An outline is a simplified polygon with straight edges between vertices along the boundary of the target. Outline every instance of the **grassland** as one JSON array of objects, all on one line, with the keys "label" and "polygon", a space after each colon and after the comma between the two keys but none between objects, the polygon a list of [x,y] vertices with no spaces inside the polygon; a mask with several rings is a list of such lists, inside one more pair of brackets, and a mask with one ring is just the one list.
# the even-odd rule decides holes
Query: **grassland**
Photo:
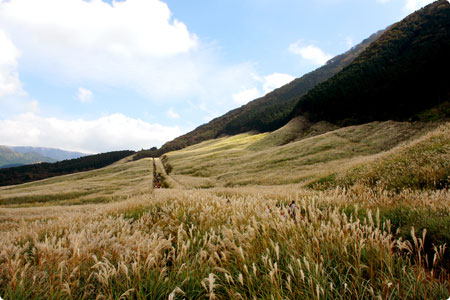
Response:
[{"label": "grassland", "polygon": [[[152,189],[153,162],[149,159],[134,161],[130,158],[99,170],[54,178],[0,189],[0,297],[7,299],[413,299],[447,299],[450,295],[450,192],[446,185],[405,185],[401,175],[412,174],[431,182],[448,167],[450,125],[432,126],[392,122],[376,123],[338,129],[324,134],[305,136],[303,131],[289,144],[278,143],[287,136],[292,139],[292,128],[268,134],[246,134],[209,141],[167,155],[163,163],[172,167],[168,175],[161,160],[155,159],[156,171],[164,176],[170,189]],[[296,206],[294,219],[288,206],[294,199]],[[382,182],[396,183],[393,189]],[[324,184],[324,177],[333,178]],[[369,178],[378,178],[379,184]],[[304,185],[323,189],[310,189]]]},{"label": "grassland", "polygon": [[137,162],[129,161],[129,159],[124,159],[116,163],[107,167],[97,170],[56,177],[35,182],[12,186],[0,187],[0,206],[4,207],[13,206],[31,206],[70,205],[86,203],[111,202],[126,198],[133,195],[146,194],[150,193],[152,188],[152,163],[150,159],[144,159]]},{"label": "grassland", "polygon": [[[296,134],[290,129],[286,129],[290,124],[279,130],[269,134],[261,134],[255,135],[245,134],[208,141],[177,151],[166,154],[174,170],[170,176],[185,186],[198,187],[255,185],[308,184],[316,179],[371,160],[375,154],[383,153],[417,138],[434,129],[436,125],[417,123],[388,122],[375,122],[358,126],[352,126],[338,129],[321,134],[308,136],[308,134],[321,132],[320,126],[309,128],[305,131],[300,131]],[[285,144],[286,139],[295,141]]]},{"label": "grassland", "polygon": [[446,124],[420,138],[409,143],[372,157],[363,163],[358,164],[351,168],[340,170],[339,172],[330,174],[311,183],[310,186],[323,187],[328,188],[331,186],[348,186],[356,184],[356,183],[374,187],[376,186],[391,190],[401,190],[406,188],[417,189],[441,189],[448,188],[450,184],[450,124]]},{"label": "grassland", "polygon": [[[66,207],[1,209],[0,284],[1,296],[7,299],[446,299],[450,294],[449,276],[443,268],[445,262],[445,246],[437,245],[435,249],[427,243],[430,234],[418,228],[405,227],[405,238],[397,232],[403,230],[385,217],[395,215],[395,208],[408,207],[411,213],[424,211],[437,215],[450,206],[450,195],[448,191],[426,193],[404,192],[396,195],[370,190],[337,190],[323,192],[303,190],[294,187],[246,188],[216,188],[208,190],[157,190],[151,195],[136,196],[120,202]],[[296,200],[298,208],[296,222],[288,216],[287,205],[292,199]]]}]

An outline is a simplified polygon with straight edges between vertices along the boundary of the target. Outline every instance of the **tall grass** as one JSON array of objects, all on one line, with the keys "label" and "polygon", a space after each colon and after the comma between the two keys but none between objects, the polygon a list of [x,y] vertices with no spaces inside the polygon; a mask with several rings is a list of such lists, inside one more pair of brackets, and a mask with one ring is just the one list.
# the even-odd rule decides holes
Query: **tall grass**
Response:
[{"label": "tall grass", "polygon": [[[449,191],[392,193],[360,186],[350,189],[338,189],[322,192],[306,190],[290,187],[193,190],[156,190],[152,195],[132,197],[122,202],[40,210],[36,208],[0,209],[0,296],[6,299],[447,299],[450,294],[450,276],[442,261],[446,254],[446,244],[434,244],[431,253],[426,245],[428,236],[424,230],[403,224],[394,228],[392,220],[396,212],[387,213],[390,208],[404,206],[414,212],[425,209],[436,215],[448,213],[450,195]],[[297,204],[297,222],[288,217],[287,204],[294,199]],[[409,232],[408,238],[398,235],[399,229]]]},{"label": "tall grass", "polygon": [[164,160],[172,166],[171,177],[179,181],[182,185],[198,187],[207,186],[209,181],[215,186],[273,185],[288,184],[307,184],[319,178],[334,172],[341,172],[345,167],[349,168],[361,163],[365,164],[369,161],[373,160],[373,156],[393,148],[405,142],[413,140],[436,128],[437,124],[406,123],[388,121],[384,122],[374,122],[366,124],[341,128],[321,134],[319,129],[311,136],[299,136],[287,144],[279,141],[290,141],[292,137],[285,137],[296,130],[301,130],[296,123],[288,124],[284,128],[269,134],[259,134],[255,135],[243,134],[208,141],[166,154]]},{"label": "tall grass", "polygon": [[346,170],[341,170],[335,174],[331,174],[318,179],[311,183],[310,186],[318,188],[324,188],[336,186],[350,186],[356,184],[362,184],[374,187],[378,186],[386,189],[399,191],[406,188],[415,189],[441,189],[448,188],[450,184],[450,123],[446,123],[435,130],[414,141],[395,148],[388,152],[383,153],[372,159],[359,164]]}]

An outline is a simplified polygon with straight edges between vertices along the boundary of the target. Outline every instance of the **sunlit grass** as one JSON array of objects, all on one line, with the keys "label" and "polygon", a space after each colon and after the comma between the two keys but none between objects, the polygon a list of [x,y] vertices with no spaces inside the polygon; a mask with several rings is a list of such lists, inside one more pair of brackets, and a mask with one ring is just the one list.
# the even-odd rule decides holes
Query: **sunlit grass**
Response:
[{"label": "sunlit grass", "polygon": [[167,154],[168,160],[173,168],[171,176],[186,186],[202,187],[209,182],[216,186],[263,185],[296,184],[295,183],[307,184],[316,179],[336,171],[340,171],[362,162],[376,154],[392,149],[400,144],[417,138],[434,128],[435,124],[422,124],[387,121],[388,122],[375,122],[363,125],[346,127],[322,134],[305,138],[300,136],[300,140],[278,146],[273,146],[274,140],[285,137],[285,130],[280,130],[270,134],[263,134],[253,135],[245,134],[209,141]]},{"label": "sunlit grass", "polygon": [[[174,169],[167,175],[160,159],[155,160],[156,169],[167,181],[171,189],[152,189],[153,160],[124,161],[100,170],[53,178],[29,184],[0,188],[0,298],[11,299],[447,299],[450,295],[450,254],[447,248],[450,243],[450,193],[448,188],[396,188],[366,180],[377,172],[386,172],[385,183],[396,183],[406,171],[432,182],[439,171],[436,164],[448,171],[448,124],[424,135],[430,129],[411,124],[385,122],[345,128],[285,145],[256,150],[250,145],[261,144],[268,135],[242,135],[210,141],[168,154],[168,161]],[[301,185],[312,182],[319,183],[327,190],[306,189]],[[288,206],[294,200],[296,204],[296,219],[291,218]],[[360,178],[346,185],[339,181],[351,175]],[[368,168],[357,175],[351,174],[362,167]]]},{"label": "sunlit grass", "polygon": [[406,188],[417,189],[439,189],[448,188],[450,184],[450,122],[441,126],[435,130],[416,140],[370,158],[348,169],[342,169],[338,172],[319,178],[310,185],[314,187],[323,188],[337,186],[350,186],[358,183],[374,187],[377,186],[392,190],[401,190]]},{"label": "sunlit grass", "polygon": [[[450,290],[448,271],[441,267],[445,261],[445,246],[436,244],[436,249],[427,247],[428,235],[417,227],[412,235],[411,224],[403,224],[404,236],[392,231],[393,224],[385,216],[393,216],[392,204],[407,206],[412,212],[424,209],[438,214],[450,204],[450,192],[420,193],[405,192],[394,196],[388,193],[364,188],[323,192],[303,190],[293,187],[192,190],[156,190],[153,195],[133,197],[125,201],[107,204],[53,208],[49,211],[41,211],[37,208],[2,209],[0,221],[0,294],[7,299],[99,299],[254,299],[447,299]],[[294,198],[297,203],[297,223],[287,216],[287,205]],[[33,218],[31,212],[43,216]]]},{"label": "sunlit grass", "polygon": [[150,193],[152,189],[152,164],[150,159],[144,159],[134,162],[125,160],[102,169],[51,178],[31,183],[7,187],[0,187],[0,207],[9,205],[18,206],[63,205],[70,205],[88,203],[97,203],[121,200],[131,195],[146,194]]}]

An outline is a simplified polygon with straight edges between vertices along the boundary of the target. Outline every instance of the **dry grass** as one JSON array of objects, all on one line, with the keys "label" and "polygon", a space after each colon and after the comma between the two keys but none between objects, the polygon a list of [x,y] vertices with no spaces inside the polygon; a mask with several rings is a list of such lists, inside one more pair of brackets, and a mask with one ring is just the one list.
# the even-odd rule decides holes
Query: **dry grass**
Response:
[{"label": "dry grass", "polygon": [[[399,157],[407,161],[417,159],[417,154],[426,153],[426,162],[409,163],[415,169],[427,168],[431,162],[445,163],[448,152],[448,130],[442,127],[409,144],[390,150],[398,144],[421,135],[429,129],[412,124],[385,122],[345,128],[285,145],[255,150],[250,146],[262,142],[267,135],[242,135],[207,142],[168,154],[173,171],[167,175],[160,161],[156,160],[157,171],[167,177],[171,189],[152,189],[152,161],[148,159],[132,162],[122,161],[104,169],[0,189],[0,273],[0,297],[10,299],[447,299],[450,295],[450,255],[447,248],[450,243],[450,191],[446,188],[439,190],[422,190],[402,189],[391,191],[381,184],[370,185],[363,181],[323,191],[302,188],[300,183],[266,187],[262,184],[299,182],[304,183],[334,171],[339,172],[365,162],[389,165]],[[296,219],[291,218],[288,205],[294,199],[296,203]],[[106,203],[96,203],[95,197],[106,196]],[[250,184],[244,187],[222,187],[226,185]],[[191,189],[194,185],[209,189]],[[433,174],[426,171],[421,178]]]},{"label": "dry grass", "polygon": [[[438,212],[450,206],[450,193],[445,191],[430,193],[405,192],[392,197],[390,193],[363,188],[322,192],[303,190],[293,187],[274,187],[270,188],[227,188],[204,190],[158,190],[152,195],[134,197],[117,203],[76,206],[68,208],[55,207],[50,210],[37,208],[1,209],[0,254],[0,295],[6,299],[349,299],[446,299],[450,294],[449,275],[440,266],[445,246],[436,245],[436,250],[428,253],[424,246],[428,236],[417,230],[410,241],[400,239],[390,230],[391,222],[383,219],[383,210],[400,204],[419,209],[423,208]],[[294,198],[297,203],[297,223],[288,216],[286,206]]]},{"label": "dry grass", "polygon": [[144,194],[150,193],[152,188],[152,164],[150,159],[145,159],[134,162],[124,159],[119,162],[107,167],[97,170],[56,177],[35,182],[13,186],[0,187],[0,206],[26,206],[59,205],[68,205],[88,203],[96,203],[116,201],[124,199],[131,195]]},{"label": "dry grass", "polygon": [[390,151],[373,156],[363,161],[348,169],[341,169],[336,173],[320,178],[310,185],[317,187],[344,186],[360,184],[392,190],[401,190],[406,188],[417,189],[439,189],[448,188],[450,184],[450,123],[446,123],[420,138],[395,148]]},{"label": "dry grass", "polygon": [[[306,138],[280,146],[271,146],[277,134],[285,134],[283,130],[277,133],[253,135],[245,134],[209,141],[167,154],[170,163],[173,167],[172,177],[183,185],[197,187],[252,185],[272,185],[301,183],[306,184],[322,176],[347,168],[365,161],[372,156],[383,151],[387,151],[400,144],[417,138],[436,127],[432,124],[414,124],[389,121],[387,122],[375,122],[358,126],[352,126],[335,130],[324,134]],[[289,128],[294,124],[288,124]]]}]

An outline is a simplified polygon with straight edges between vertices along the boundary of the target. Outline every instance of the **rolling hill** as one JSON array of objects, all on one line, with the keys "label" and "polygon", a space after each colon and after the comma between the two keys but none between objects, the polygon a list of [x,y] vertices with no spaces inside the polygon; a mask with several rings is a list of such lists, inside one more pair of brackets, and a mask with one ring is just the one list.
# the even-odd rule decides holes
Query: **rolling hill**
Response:
[{"label": "rolling hill", "polygon": [[30,164],[41,162],[55,162],[56,159],[40,154],[36,152],[29,151],[23,153],[15,151],[13,147],[4,146],[0,146],[0,168],[5,168]]},{"label": "rolling hill", "polygon": [[326,128],[320,124],[311,129],[315,123],[322,122],[333,124],[330,128],[384,120],[412,121],[416,120],[431,121],[450,119],[449,95],[450,79],[448,71],[450,67],[450,5],[448,1],[439,0],[410,15],[401,21],[373,35],[345,53],[330,60],[322,67],[266,95],[209,122],[184,135],[164,144],[160,149],[139,154],[138,157],[157,156],[211,139],[250,131],[263,132],[273,131],[282,127],[297,116],[303,116],[306,120],[296,129],[291,125],[291,136],[278,143],[282,144],[302,136],[308,136],[315,131],[321,133]]},{"label": "rolling hill", "polygon": [[[450,131],[447,74],[435,75],[447,65],[449,3],[439,0],[389,28],[355,58],[348,56],[348,66],[314,88],[302,91],[294,82],[204,125],[149,154],[166,154],[152,160],[127,151],[108,153],[50,164],[45,163],[0,171],[0,182],[18,178],[23,181],[40,174],[56,177],[27,183],[0,187],[0,296],[5,299],[346,299],[447,299],[450,295],[450,253],[446,248],[450,243]],[[156,173],[168,183],[168,188],[155,188],[154,181]],[[85,172],[56,176],[75,171]]]},{"label": "rolling hill", "polygon": [[379,31],[352,48],[348,51],[331,59],[323,66],[301,77],[296,79],[284,86],[275,90],[260,98],[256,99],[213,120],[206,124],[200,126],[194,130],[171,141],[165,144],[157,151],[151,154],[158,156],[168,151],[176,150],[207,140],[216,138],[223,135],[231,135],[251,131],[265,132],[274,130],[282,126],[286,123],[286,118],[291,112],[298,100],[298,97],[303,95],[319,83],[324,81],[340,71],[349,64],[372,42],[378,38],[383,31]]},{"label": "rolling hill", "polygon": [[135,153],[134,151],[128,151],[115,151],[86,156],[75,159],[67,160],[51,163],[40,163],[15,167],[0,169],[0,186],[19,184],[43,179],[51,177],[69,174],[98,169],[107,166],[111,164]]},{"label": "rolling hill", "polygon": [[58,161],[69,159],[74,159],[88,155],[85,153],[70,151],[68,151],[55,148],[41,147],[19,146],[12,146],[14,147],[10,147],[15,151],[21,153],[26,153],[33,152],[38,153],[44,156],[49,157]]},{"label": "rolling hill", "polygon": [[442,117],[450,119],[450,76],[448,71],[450,67],[450,2],[443,0],[435,2],[412,14],[400,22],[393,25],[368,47],[348,66],[327,81],[320,84],[300,98],[294,110],[292,115],[301,115],[313,122],[326,121],[343,126],[364,123],[379,120],[396,120],[403,121],[424,119],[423,112],[434,107],[440,107],[440,111],[444,110],[444,114],[435,117],[428,115],[431,120]]}]

